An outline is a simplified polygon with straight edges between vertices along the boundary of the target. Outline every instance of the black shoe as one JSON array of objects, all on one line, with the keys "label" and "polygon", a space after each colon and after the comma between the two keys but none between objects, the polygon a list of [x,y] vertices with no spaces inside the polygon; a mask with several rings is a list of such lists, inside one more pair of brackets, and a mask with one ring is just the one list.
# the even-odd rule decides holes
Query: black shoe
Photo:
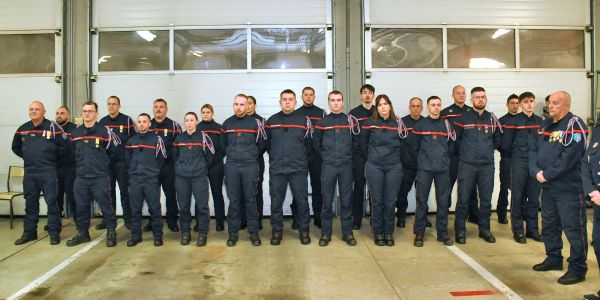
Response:
[{"label": "black shoe", "polygon": [[495,243],[496,241],[495,237],[489,232],[480,232],[479,235],[479,237],[486,241],[488,243]]},{"label": "black shoe", "polygon": [[95,230],[105,230],[106,228],[106,224],[105,224],[102,222],[95,225]]},{"label": "black shoe", "polygon": [[354,237],[353,234],[342,235],[342,240],[349,246],[356,246],[357,244],[357,242]]},{"label": "black shoe", "polygon": [[415,236],[414,245],[416,247],[422,247],[424,246],[423,235],[417,235]]},{"label": "black shoe", "polygon": [[553,263],[555,264],[550,263],[548,259],[545,259],[543,262],[538,264],[534,265],[532,269],[539,272],[554,270],[563,270],[563,266],[561,261],[561,263]]},{"label": "black shoe", "polygon": [[293,221],[291,227],[292,230],[298,230],[299,226],[298,225],[295,221]]},{"label": "black shoe", "polygon": [[60,234],[57,232],[51,232],[50,234],[49,232],[50,240],[50,244],[53,245],[58,245],[60,242]]},{"label": "black shoe", "polygon": [[321,219],[319,215],[315,215],[314,218],[314,224],[317,228],[321,228]]},{"label": "black shoe", "polygon": [[455,237],[456,242],[459,244],[466,244],[466,234],[464,233],[457,233]]},{"label": "black shoe", "polygon": [[200,247],[206,246],[207,242],[207,234],[205,233],[199,233],[197,241],[197,246]]},{"label": "black shoe", "polygon": [[224,231],[224,225],[216,225],[216,230],[217,232],[221,232]]},{"label": "black shoe", "polygon": [[514,234],[513,237],[516,242],[522,244],[526,244],[526,240],[525,235],[521,234],[523,233],[517,233],[519,234]]},{"label": "black shoe", "polygon": [[250,240],[252,245],[255,246],[259,246],[261,245],[261,241],[258,233],[251,233],[250,236]]},{"label": "black shoe", "polygon": [[270,241],[270,244],[276,246],[276,245],[280,245],[282,238],[282,232],[278,231],[273,231],[272,233],[272,237]]},{"label": "black shoe", "polygon": [[67,246],[70,247],[76,246],[82,243],[89,242],[91,241],[91,239],[87,230],[81,230],[73,237],[69,240],[67,242]]},{"label": "black shoe", "polygon": [[358,224],[354,224],[353,226],[353,230],[359,230],[361,229],[361,225],[360,223]]},{"label": "black shoe", "polygon": [[396,225],[399,228],[405,228],[406,226],[405,219],[398,219]]},{"label": "black shoe", "polygon": [[468,218],[468,222],[474,224],[479,224],[479,220],[478,217],[474,216],[469,216]]},{"label": "black shoe", "polygon": [[179,232],[180,230],[179,226],[177,225],[179,224],[171,224],[173,225],[168,225],[168,228],[173,232]]},{"label": "black shoe", "polygon": [[133,247],[137,245],[138,243],[142,242],[142,238],[141,234],[132,234],[131,238],[127,241],[127,247]]},{"label": "black shoe", "polygon": [[431,222],[428,220],[426,222],[426,226],[427,228],[431,228],[433,226]]},{"label": "black shoe", "polygon": [[508,224],[508,219],[505,217],[500,217],[499,215],[498,219],[498,223],[503,224]]},{"label": "black shoe", "polygon": [[393,234],[385,234],[384,237],[385,244],[388,246],[394,246],[395,244],[394,237],[393,239]]},{"label": "black shoe", "polygon": [[191,233],[189,232],[182,232],[182,237],[180,243],[182,245],[189,245],[189,244],[191,240]]},{"label": "black shoe", "polygon": [[600,300],[600,291],[596,294],[587,294],[583,296],[583,299],[586,300]]},{"label": "black shoe", "polygon": [[21,245],[26,243],[30,241],[37,240],[37,233],[35,232],[33,233],[23,233],[21,237],[15,241],[15,245]]},{"label": "black shoe", "polygon": [[116,246],[117,242],[117,238],[115,229],[107,229],[106,238],[106,246],[108,247],[112,247]]},{"label": "black shoe", "polygon": [[326,235],[322,234],[319,240],[319,246],[328,246],[328,245],[331,240],[331,236],[330,235]]},{"label": "black shoe", "polygon": [[236,233],[229,233],[229,235],[226,244],[229,247],[234,247],[236,244],[239,238],[238,234]]},{"label": "black shoe", "polygon": [[537,232],[533,232],[535,233],[528,233],[524,236],[527,238],[533,239],[535,241],[539,242],[543,242],[543,240],[542,235]]},{"label": "black shoe", "polygon": [[376,234],[374,237],[374,241],[375,245],[380,246],[385,246],[384,234]]},{"label": "black shoe", "polygon": [[142,230],[144,231],[142,232],[148,232],[152,231],[152,228],[151,223],[149,220],[148,224],[145,225]]},{"label": "black shoe", "polygon": [[197,223],[196,223],[193,228],[194,233],[195,232],[199,232],[199,228]]},{"label": "black shoe", "polygon": [[438,236],[436,240],[441,242],[446,246],[451,246],[455,243],[447,236]]},{"label": "black shoe", "polygon": [[154,241],[153,243],[155,247],[158,247],[163,246],[163,241],[162,237],[154,237]]},{"label": "black shoe", "polygon": [[302,232],[299,234],[299,238],[302,245],[309,245],[311,243],[311,239],[309,233],[310,232]]},{"label": "black shoe", "polygon": [[49,230],[49,226],[47,224],[43,226],[43,230],[45,231],[48,231]]},{"label": "black shoe", "polygon": [[564,275],[560,277],[557,281],[559,284],[568,285],[576,284],[585,281],[585,275],[581,276],[579,276],[569,271],[567,271]]}]

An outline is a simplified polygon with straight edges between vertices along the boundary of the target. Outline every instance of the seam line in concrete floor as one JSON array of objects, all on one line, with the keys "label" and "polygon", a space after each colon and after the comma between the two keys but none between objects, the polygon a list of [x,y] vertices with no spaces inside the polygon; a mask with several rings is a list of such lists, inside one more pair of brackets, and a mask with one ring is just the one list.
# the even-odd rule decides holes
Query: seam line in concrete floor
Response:
[{"label": "seam line in concrete floor", "polygon": [[396,294],[397,299],[401,300],[402,299],[398,293],[398,292],[394,287],[392,283],[384,271],[381,265],[377,259],[376,259],[374,254],[371,249],[366,243],[368,242],[363,238],[363,235],[360,235],[361,242],[366,244],[365,246],[371,255],[371,257],[374,261],[380,270],[382,274],[394,292],[395,296]]},{"label": "seam line in concrete floor", "polygon": [[[49,235],[45,230],[45,235],[41,235],[41,237],[31,243],[28,243],[28,245],[17,251],[1,259],[0,258],[0,262],[2,262],[18,254],[23,251],[48,237]],[[66,226],[72,224],[72,220],[71,222],[69,222],[62,226]]]},{"label": "seam line in concrete floor", "polygon": [[[103,233],[94,240],[84,247],[42,275],[36,279],[7,298],[6,300],[14,300],[18,299],[33,290],[65,268],[75,261],[81,256],[90,250],[97,245],[106,237],[106,233]],[[119,224],[114,230],[118,230],[123,224]]]}]

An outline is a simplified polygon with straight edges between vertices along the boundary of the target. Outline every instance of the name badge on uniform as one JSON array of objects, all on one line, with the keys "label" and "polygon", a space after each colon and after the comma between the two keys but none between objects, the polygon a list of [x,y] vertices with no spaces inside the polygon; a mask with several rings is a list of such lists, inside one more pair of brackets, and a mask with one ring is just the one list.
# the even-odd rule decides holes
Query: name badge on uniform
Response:
[{"label": "name badge on uniform", "polygon": [[99,148],[99,144],[100,144],[99,138],[96,138],[95,143],[96,148]]},{"label": "name badge on uniform", "polygon": [[120,125],[120,133],[123,133],[123,127],[124,129],[123,125]]},{"label": "name badge on uniform", "polygon": [[168,129],[164,129],[164,136],[166,137],[168,133]]},{"label": "name badge on uniform", "polygon": [[47,131],[46,134],[46,138],[49,139],[50,139],[52,135],[51,132],[52,131]]},{"label": "name badge on uniform", "polygon": [[597,142],[593,144],[593,148],[597,148],[599,144],[597,143],[599,142]]}]

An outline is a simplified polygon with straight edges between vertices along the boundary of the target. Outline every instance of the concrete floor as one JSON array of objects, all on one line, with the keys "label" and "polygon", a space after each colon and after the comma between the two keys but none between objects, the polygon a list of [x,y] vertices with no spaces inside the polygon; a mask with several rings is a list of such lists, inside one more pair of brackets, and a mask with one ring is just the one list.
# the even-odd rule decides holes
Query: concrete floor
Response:
[{"label": "concrete floor", "polygon": [[[267,220],[262,221],[266,225],[261,235],[263,242],[261,247],[251,247],[247,233],[242,233],[237,247],[229,248],[225,247],[226,232],[210,232],[207,247],[180,246],[180,233],[165,232],[165,246],[158,248],[153,247],[151,234],[145,233],[143,242],[133,249],[125,246],[130,233],[122,226],[118,231],[118,244],[116,248],[106,248],[103,240],[36,288],[24,295],[23,299],[101,299],[392,299],[504,299],[497,289],[448,249],[435,240],[435,232],[428,229],[424,248],[413,247],[412,223],[414,218],[409,217],[407,228],[395,231],[396,247],[378,247],[373,244],[369,225],[354,233],[359,243],[356,247],[348,247],[337,234],[329,247],[319,247],[317,243],[321,231],[312,227],[313,244],[306,246],[300,245],[296,233],[289,228],[291,220],[286,220],[283,244],[277,247],[269,245],[270,227]],[[600,279],[596,260],[590,247],[588,261],[590,268],[586,282],[572,286],[564,286],[555,282],[564,272],[556,271],[540,273],[531,270],[532,265],[542,261],[545,257],[543,244],[529,240],[525,246],[513,242],[509,225],[499,225],[493,216],[492,229],[498,240],[496,244],[488,244],[478,238],[476,226],[469,224],[467,244],[458,247],[524,299],[581,299],[582,295],[600,289]],[[14,242],[21,234],[22,222],[18,219],[15,229],[9,230],[8,218],[0,218],[0,299],[9,297],[86,246],[66,247],[66,240],[74,234],[75,229],[71,219],[63,219],[62,243],[58,246],[50,246],[46,232],[40,231],[38,241],[15,247]],[[454,296],[450,293],[462,291],[493,291],[490,296]],[[104,236],[103,232],[91,229],[92,239]],[[339,221],[333,229],[339,234]],[[588,221],[589,235],[592,226]],[[563,253],[568,256],[567,248]]]}]

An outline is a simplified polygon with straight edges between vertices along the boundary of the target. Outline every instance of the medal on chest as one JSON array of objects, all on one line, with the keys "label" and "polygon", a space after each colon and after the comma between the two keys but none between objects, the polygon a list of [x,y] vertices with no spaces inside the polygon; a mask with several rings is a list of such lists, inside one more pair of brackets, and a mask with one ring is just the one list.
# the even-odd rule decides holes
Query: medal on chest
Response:
[{"label": "medal on chest", "polygon": [[164,129],[164,136],[166,137],[168,133],[168,129]]},{"label": "medal on chest", "polygon": [[96,138],[95,141],[95,146],[98,150],[100,143],[100,142],[99,138]]},{"label": "medal on chest", "polygon": [[124,126],[122,125],[120,125],[119,130],[120,128],[120,133],[123,133]]}]

